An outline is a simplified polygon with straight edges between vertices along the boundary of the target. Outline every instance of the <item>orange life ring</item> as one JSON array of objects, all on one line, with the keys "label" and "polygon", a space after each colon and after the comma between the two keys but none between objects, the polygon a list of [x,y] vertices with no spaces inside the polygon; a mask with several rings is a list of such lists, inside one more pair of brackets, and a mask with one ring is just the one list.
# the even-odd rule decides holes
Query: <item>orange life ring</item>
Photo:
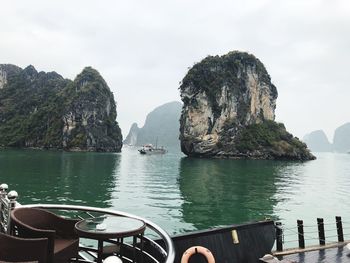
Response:
[{"label": "orange life ring", "polygon": [[215,260],[213,255],[210,250],[204,247],[200,246],[195,246],[191,247],[184,252],[181,259],[181,263],[188,263],[190,257],[195,254],[199,253],[203,255],[206,259],[208,263],[215,263]]}]

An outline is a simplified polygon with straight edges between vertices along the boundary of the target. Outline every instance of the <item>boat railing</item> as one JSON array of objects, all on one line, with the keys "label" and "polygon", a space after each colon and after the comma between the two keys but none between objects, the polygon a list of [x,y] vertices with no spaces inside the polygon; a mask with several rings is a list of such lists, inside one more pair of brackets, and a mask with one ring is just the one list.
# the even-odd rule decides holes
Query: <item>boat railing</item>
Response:
[{"label": "boat railing", "polygon": [[[146,224],[145,234],[141,238],[143,243],[142,248],[136,247],[137,252],[140,254],[141,261],[145,263],[173,263],[175,258],[175,252],[173,242],[169,235],[160,227],[156,224],[146,219],[125,212],[109,209],[85,206],[52,204],[35,204],[21,205],[16,200],[17,196],[17,192],[13,191],[7,192],[8,186],[5,184],[0,184],[0,222],[1,232],[6,233],[10,233],[9,227],[11,210],[17,207],[26,207],[47,209],[61,215],[83,219],[105,215],[112,215],[133,218],[141,220]],[[95,262],[97,249],[96,249],[90,244],[79,243],[79,255],[82,260],[81,262]],[[135,261],[125,256],[122,258],[126,261]],[[132,246],[127,242],[123,242],[123,246],[128,247]],[[118,243],[118,242],[110,239],[110,243]]]},{"label": "boat railing", "polygon": [[276,249],[273,255],[284,255],[304,252],[328,248],[344,246],[350,242],[350,222],[344,220],[339,216],[335,216],[335,222],[327,222],[322,218],[317,218],[316,224],[305,224],[303,220],[297,220],[295,227],[286,226],[281,222],[275,222],[276,234]]},{"label": "boat railing", "polygon": [[18,204],[16,200],[18,196],[17,192],[15,191],[11,191],[7,193],[8,188],[7,184],[4,183],[0,185],[0,232],[4,233],[8,233],[9,230],[8,227],[10,220],[10,211],[15,208]]}]

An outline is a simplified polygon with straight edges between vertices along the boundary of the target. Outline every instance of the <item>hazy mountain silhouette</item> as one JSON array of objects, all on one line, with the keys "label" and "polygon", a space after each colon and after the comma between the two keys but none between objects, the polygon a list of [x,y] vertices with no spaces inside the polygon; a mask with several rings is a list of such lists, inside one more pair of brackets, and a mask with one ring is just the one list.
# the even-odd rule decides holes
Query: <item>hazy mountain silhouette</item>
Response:
[{"label": "hazy mountain silhouette", "polygon": [[318,152],[328,152],[332,151],[332,145],[329,141],[324,131],[322,130],[316,130],[304,136],[303,140],[308,146],[311,150],[311,151]]},{"label": "hazy mountain silhouette", "polygon": [[337,152],[342,152],[342,153],[350,151],[350,123],[347,123],[339,127],[335,130],[333,142],[333,149]]},{"label": "hazy mountain silhouette", "polygon": [[304,136],[303,140],[308,146],[312,151],[317,152],[333,152],[331,151],[342,153],[350,152],[350,122],[342,125],[335,130],[333,139],[333,143],[329,142],[327,137],[323,130],[314,131]]},{"label": "hazy mountain silhouette", "polygon": [[132,125],[128,134],[125,140],[124,139],[124,144],[139,146],[150,143],[154,144],[158,143],[158,146],[162,146],[180,149],[179,134],[179,120],[181,113],[182,105],[183,104],[177,101],[167,103],[156,108],[151,112],[147,115],[145,123],[143,127],[139,128],[136,123]]}]

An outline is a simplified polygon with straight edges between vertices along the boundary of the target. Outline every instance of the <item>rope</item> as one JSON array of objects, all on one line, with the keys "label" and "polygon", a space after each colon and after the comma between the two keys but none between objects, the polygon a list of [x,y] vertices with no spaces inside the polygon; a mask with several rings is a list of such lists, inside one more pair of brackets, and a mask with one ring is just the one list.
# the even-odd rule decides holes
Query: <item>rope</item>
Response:
[{"label": "rope", "polygon": [[304,228],[315,228],[317,226],[313,225],[303,225]]},{"label": "rope", "polygon": [[322,222],[324,223],[318,223],[317,221],[317,225],[325,225],[323,226],[332,225],[336,225],[336,223],[326,223]]},{"label": "rope", "polygon": [[[325,239],[321,239],[318,237],[314,237],[307,235],[306,236],[304,231],[304,233],[300,233],[300,232],[289,229],[290,232],[293,232],[293,234],[287,234],[282,233],[282,242],[285,243],[289,243],[299,241],[299,239],[297,240],[287,240],[286,242],[285,237],[286,237],[294,235],[300,235],[304,237],[304,241],[317,240],[321,241],[326,242],[327,239],[328,241],[329,242],[338,242],[338,240],[334,241],[330,241],[329,239],[333,238],[338,237],[338,235],[334,235],[326,236]],[[318,231],[315,231],[311,233],[318,233]],[[280,235],[279,237],[281,237]]]},{"label": "rope", "polygon": [[304,234],[310,234],[319,233],[319,231],[304,231]]},{"label": "rope", "polygon": [[282,230],[291,230],[296,228],[294,227],[290,227],[292,228],[282,228]]},{"label": "rope", "polygon": [[[289,238],[292,239],[292,237],[298,235],[298,237],[303,236],[304,242],[317,240],[320,242],[328,243],[333,242],[338,242],[338,235],[327,235],[324,239],[320,239],[319,236],[320,232],[317,228],[323,225],[324,235],[328,232],[332,232],[341,230],[338,227],[337,222],[331,223],[321,223],[317,222],[317,224],[311,225],[302,225],[303,229],[305,228],[310,230],[302,233],[297,230],[298,226],[294,227],[289,227],[285,224],[275,225],[283,231],[277,238],[281,238],[283,243],[294,243],[299,241],[299,237],[297,240],[293,239],[294,240],[288,240]],[[342,231],[350,229],[350,226],[344,226],[344,224],[350,224],[350,222],[345,221],[341,221],[342,225]],[[346,233],[342,233],[344,237],[350,234]],[[318,236],[314,238],[314,234],[318,234]],[[330,240],[335,238],[337,240]],[[326,227],[328,226],[334,226],[332,227]]]},{"label": "rope", "polygon": [[286,237],[291,236],[295,236],[295,233],[292,233],[288,234],[282,234]]},{"label": "rope", "polygon": [[338,235],[335,235],[331,236],[326,236],[327,239],[330,238],[338,237]]},{"label": "rope", "polygon": [[289,241],[284,241],[284,243],[298,242],[300,240],[289,240],[291,241],[287,240]]}]

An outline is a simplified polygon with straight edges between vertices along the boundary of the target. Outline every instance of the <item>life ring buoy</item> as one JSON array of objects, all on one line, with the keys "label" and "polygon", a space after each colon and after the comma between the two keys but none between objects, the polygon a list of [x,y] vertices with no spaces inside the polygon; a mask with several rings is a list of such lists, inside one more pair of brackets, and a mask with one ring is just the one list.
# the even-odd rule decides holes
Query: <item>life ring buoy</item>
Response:
[{"label": "life ring buoy", "polygon": [[195,254],[199,253],[203,255],[206,259],[208,263],[215,263],[215,260],[213,255],[210,250],[204,247],[200,246],[195,246],[191,247],[184,252],[181,259],[181,263],[188,263],[190,257]]}]

